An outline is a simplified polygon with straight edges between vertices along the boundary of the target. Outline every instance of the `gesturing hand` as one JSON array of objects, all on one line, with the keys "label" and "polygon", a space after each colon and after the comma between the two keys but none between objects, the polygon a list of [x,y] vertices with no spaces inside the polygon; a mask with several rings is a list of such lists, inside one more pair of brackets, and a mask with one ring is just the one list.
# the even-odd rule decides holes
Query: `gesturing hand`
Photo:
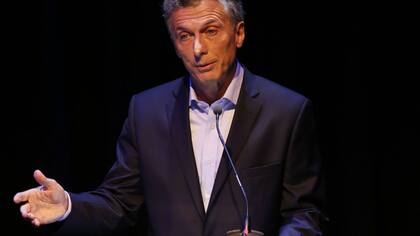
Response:
[{"label": "gesturing hand", "polygon": [[54,222],[64,215],[68,207],[68,200],[64,190],[60,184],[59,184],[53,179],[45,177],[41,171],[37,170],[34,173],[34,178],[41,186],[17,193],[14,197],[15,204],[24,203],[20,208],[20,210],[22,217],[31,221],[33,225],[38,226]]}]

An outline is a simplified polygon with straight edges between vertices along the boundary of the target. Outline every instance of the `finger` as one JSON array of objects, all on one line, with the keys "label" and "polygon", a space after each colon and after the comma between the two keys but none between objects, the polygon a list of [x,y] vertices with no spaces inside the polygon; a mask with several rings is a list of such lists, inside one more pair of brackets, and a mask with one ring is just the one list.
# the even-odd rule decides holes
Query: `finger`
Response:
[{"label": "finger", "polygon": [[32,221],[32,224],[37,227],[39,227],[41,225],[39,220],[36,218],[35,217]]},{"label": "finger", "polygon": [[29,191],[31,190],[26,190],[28,191],[20,192],[16,194],[15,195],[13,199],[16,204],[23,202],[24,202],[28,201],[29,195]]},{"label": "finger", "polygon": [[29,213],[30,215],[30,207],[29,203],[27,203],[25,204],[20,207],[20,211],[23,218],[30,218]]},{"label": "finger", "polygon": [[35,170],[34,173],[34,177],[37,182],[41,185],[47,188],[50,187],[51,187],[52,181],[52,180],[48,178],[39,170]]}]

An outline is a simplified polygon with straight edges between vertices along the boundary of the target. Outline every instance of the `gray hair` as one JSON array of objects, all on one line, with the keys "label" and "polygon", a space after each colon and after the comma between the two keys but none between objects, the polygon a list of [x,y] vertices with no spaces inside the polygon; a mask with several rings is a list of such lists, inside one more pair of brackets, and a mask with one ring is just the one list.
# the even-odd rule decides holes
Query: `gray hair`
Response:
[{"label": "gray hair", "polygon": [[[204,0],[164,0],[162,8],[163,8],[163,16],[166,22],[168,20],[172,12],[177,9],[180,8],[191,6],[195,6],[201,3]],[[226,13],[227,11],[230,15],[230,16],[234,22],[239,22],[244,20],[244,16],[245,14],[243,9],[242,2],[241,0],[216,0],[224,6]]]}]

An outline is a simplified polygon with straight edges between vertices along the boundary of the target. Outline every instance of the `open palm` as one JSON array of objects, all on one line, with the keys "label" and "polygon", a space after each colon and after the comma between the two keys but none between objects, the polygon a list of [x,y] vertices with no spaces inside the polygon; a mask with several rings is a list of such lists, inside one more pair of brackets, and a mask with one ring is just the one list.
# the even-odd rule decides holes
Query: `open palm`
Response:
[{"label": "open palm", "polygon": [[24,218],[29,220],[36,226],[38,226],[54,222],[61,218],[65,213],[68,207],[68,200],[64,190],[61,185],[56,182],[55,180],[47,178],[43,175],[41,171],[37,170],[34,173],[34,179],[42,186],[18,193],[14,197],[14,202],[18,204],[21,203],[25,203],[20,208],[21,213]]}]

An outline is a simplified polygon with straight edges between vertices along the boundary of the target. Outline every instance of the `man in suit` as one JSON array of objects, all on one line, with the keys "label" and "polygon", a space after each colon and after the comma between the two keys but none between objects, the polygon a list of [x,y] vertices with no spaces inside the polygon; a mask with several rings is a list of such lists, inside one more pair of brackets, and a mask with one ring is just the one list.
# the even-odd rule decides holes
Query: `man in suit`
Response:
[{"label": "man in suit", "polygon": [[16,194],[13,201],[24,204],[20,208],[22,216],[38,226],[55,222],[57,233],[72,234],[112,234],[136,223],[139,209],[146,208],[148,224],[148,235],[220,236],[233,229],[241,229],[244,233],[248,233],[248,223],[243,221],[247,207],[233,170],[217,132],[215,107],[221,107],[220,124],[220,135],[228,140],[226,145],[242,183],[249,207],[249,229],[254,232],[259,231],[267,235],[321,235],[319,205],[322,198],[320,191],[320,159],[316,145],[314,123],[311,104],[308,99],[288,89],[253,74],[236,60],[236,50],[242,46],[245,36],[242,5],[238,0],[165,0],[163,6],[165,19],[178,56],[182,59],[190,75],[134,95],[130,103],[129,112],[117,144],[117,159],[104,181],[96,190],[84,193],[68,193],[55,181],[46,177],[38,170],[34,172],[34,177],[41,186]]}]

